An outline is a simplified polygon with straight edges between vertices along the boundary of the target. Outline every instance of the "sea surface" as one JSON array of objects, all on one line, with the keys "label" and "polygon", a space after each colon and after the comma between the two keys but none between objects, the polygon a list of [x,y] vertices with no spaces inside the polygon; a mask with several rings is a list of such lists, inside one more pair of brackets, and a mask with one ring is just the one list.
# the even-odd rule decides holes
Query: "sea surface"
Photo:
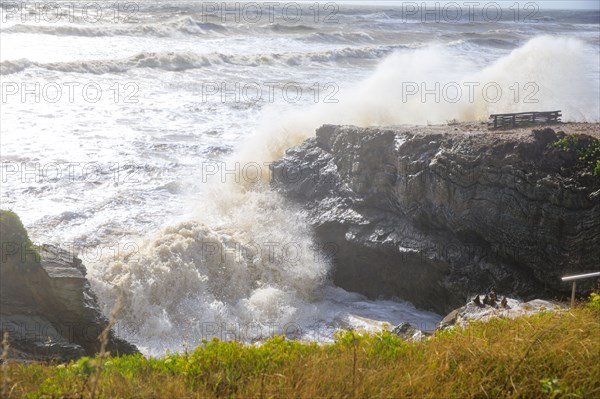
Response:
[{"label": "sea surface", "polygon": [[286,203],[268,186],[268,165],[325,123],[367,125],[423,125],[465,120],[486,120],[490,113],[562,109],[565,121],[599,122],[600,16],[598,11],[546,11],[524,7],[503,10],[501,18],[491,10],[441,10],[428,15],[399,7],[362,5],[353,2],[305,3],[245,3],[222,12],[223,3],[165,1],[108,3],[65,2],[45,8],[33,1],[3,4],[0,42],[2,207],[19,213],[35,242],[56,244],[79,255],[88,268],[88,276],[107,316],[118,300],[124,306],[118,317],[117,332],[151,355],[184,348],[211,336],[252,341],[279,334],[327,342],[337,328],[382,328],[381,322],[395,324],[406,321],[431,331],[442,317],[400,300],[370,300],[333,286],[329,280],[331,251],[314,243],[303,214]]}]

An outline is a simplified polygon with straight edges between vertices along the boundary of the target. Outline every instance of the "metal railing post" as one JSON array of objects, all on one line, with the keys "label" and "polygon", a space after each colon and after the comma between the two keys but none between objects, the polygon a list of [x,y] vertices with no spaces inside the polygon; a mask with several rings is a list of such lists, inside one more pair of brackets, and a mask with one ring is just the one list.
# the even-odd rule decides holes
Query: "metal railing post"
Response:
[{"label": "metal railing post", "polygon": [[592,272],[594,273],[589,273],[580,275],[566,276],[561,278],[562,281],[572,281],[571,306],[572,307],[574,307],[575,303],[576,284],[576,280],[594,277],[600,277],[600,272]]}]

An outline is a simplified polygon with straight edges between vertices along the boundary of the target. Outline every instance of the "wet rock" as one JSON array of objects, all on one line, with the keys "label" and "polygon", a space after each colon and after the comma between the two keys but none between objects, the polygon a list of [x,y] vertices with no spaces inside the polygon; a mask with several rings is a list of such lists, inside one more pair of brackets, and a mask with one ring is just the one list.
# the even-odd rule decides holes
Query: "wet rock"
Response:
[{"label": "wet rock", "polygon": [[466,305],[451,312],[438,324],[438,329],[445,329],[454,326],[461,328],[466,328],[471,321],[487,321],[491,319],[500,317],[513,319],[518,317],[530,315],[543,311],[557,311],[565,308],[564,306],[555,302],[537,299],[527,302],[522,301],[505,297],[506,303],[506,307],[497,307],[489,305],[481,307],[476,305],[471,301]]},{"label": "wet rock", "polygon": [[428,334],[418,329],[409,323],[405,322],[397,326],[392,329],[392,332],[402,339],[408,341],[419,341],[425,338]]},{"label": "wet rock", "polygon": [[491,300],[493,299],[487,294],[483,296],[485,297],[484,298],[482,302],[484,306],[485,305],[486,305],[494,307],[495,306],[495,302]]},{"label": "wet rock", "polygon": [[47,318],[42,316],[17,314],[15,315],[8,315],[0,314],[0,324],[2,327],[2,333],[9,332],[9,357],[23,360],[33,360],[44,361],[57,360],[61,361],[78,358],[86,354],[82,347],[77,344],[69,342],[54,326]]},{"label": "wet rock", "polygon": [[490,303],[491,303],[494,307],[497,301],[497,294],[495,288],[492,288],[492,289],[489,294]]},{"label": "wet rock", "polygon": [[[0,266],[0,331],[9,333],[10,357],[25,360],[53,360],[64,361],[86,355],[92,355],[100,349],[99,335],[108,324],[108,320],[101,314],[95,297],[85,276],[87,271],[81,261],[68,252],[52,246],[33,247],[26,232],[17,216],[11,212],[1,211],[0,218],[1,261]],[[134,346],[110,333],[106,349],[113,354],[129,354],[138,352]]]},{"label": "wet rock", "polygon": [[[460,308],[452,311],[445,316],[438,324],[438,329],[444,329],[455,324]],[[479,308],[482,305],[478,305]]]},{"label": "wet rock", "polygon": [[314,230],[317,242],[323,247],[334,248],[332,279],[337,286],[372,297],[398,297],[412,302],[417,306],[445,313],[464,304],[471,292],[487,292],[492,287],[510,296],[528,299],[568,295],[569,286],[561,283],[561,275],[596,270],[600,256],[600,179],[569,169],[571,164],[547,146],[560,136],[548,129],[517,136],[481,132],[469,133],[449,133],[437,128],[365,128],[325,125],[317,130],[316,136],[289,150],[282,159],[272,164],[273,187],[287,198],[303,207]]}]

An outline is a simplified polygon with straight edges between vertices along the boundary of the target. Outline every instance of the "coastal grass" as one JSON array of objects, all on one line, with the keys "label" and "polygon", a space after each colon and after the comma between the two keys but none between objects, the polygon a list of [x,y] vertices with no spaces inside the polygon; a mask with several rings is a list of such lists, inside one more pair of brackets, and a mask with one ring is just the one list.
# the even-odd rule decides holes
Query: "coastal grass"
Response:
[{"label": "coastal grass", "polygon": [[192,352],[168,354],[161,358],[149,358],[139,355],[105,358],[98,375],[98,360],[86,357],[67,364],[26,364],[10,363],[6,370],[8,398],[171,398],[472,398],[600,398],[600,295],[585,304],[558,312],[548,311],[512,320],[500,318],[485,322],[474,322],[468,328],[440,331],[422,342],[404,342],[392,333],[363,334],[351,331],[337,333],[335,343],[323,345],[294,341],[276,337],[255,346],[216,340],[204,341]]}]

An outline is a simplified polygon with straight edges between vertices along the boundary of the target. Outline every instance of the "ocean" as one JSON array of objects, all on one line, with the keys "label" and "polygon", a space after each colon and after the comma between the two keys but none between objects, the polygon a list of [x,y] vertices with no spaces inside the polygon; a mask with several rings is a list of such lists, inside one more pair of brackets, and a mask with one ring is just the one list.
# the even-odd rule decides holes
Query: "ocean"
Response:
[{"label": "ocean", "polygon": [[600,15],[598,11],[539,10],[531,2],[500,9],[490,2],[475,10],[459,2],[458,7],[421,9],[418,3],[390,6],[372,6],[351,2],[318,2],[240,3],[157,1],[116,3],[3,1],[0,43],[2,207],[19,213],[35,242],[56,244],[83,258],[93,288],[107,316],[118,300],[123,304],[116,333],[138,345],[147,355],[176,350],[214,336],[251,342],[278,334],[327,343],[337,328],[375,328],[407,321],[430,331],[442,317],[399,299],[371,300],[331,285],[331,248],[315,243],[302,214],[269,188],[268,164],[313,134],[321,124],[388,125],[422,125],[464,121],[485,121],[490,113],[562,109],[564,121],[598,122],[600,118]]}]

